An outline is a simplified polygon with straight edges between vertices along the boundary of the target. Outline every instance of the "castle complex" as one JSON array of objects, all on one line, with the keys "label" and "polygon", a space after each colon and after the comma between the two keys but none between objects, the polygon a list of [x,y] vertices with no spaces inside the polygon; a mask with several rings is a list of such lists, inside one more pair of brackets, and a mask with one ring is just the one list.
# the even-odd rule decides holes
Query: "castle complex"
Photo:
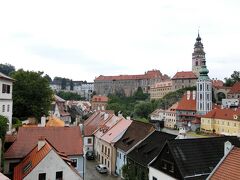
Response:
[{"label": "castle complex", "polygon": [[163,81],[168,79],[170,78],[166,75],[162,75],[162,73],[158,70],[150,70],[152,71],[148,71],[144,74],[138,75],[127,75],[109,76],[105,76],[101,75],[94,80],[94,86],[96,94],[101,95],[118,94],[118,93],[123,94],[127,95],[125,96],[130,96],[140,87],[142,88],[143,92],[148,92],[151,86],[155,84]]}]

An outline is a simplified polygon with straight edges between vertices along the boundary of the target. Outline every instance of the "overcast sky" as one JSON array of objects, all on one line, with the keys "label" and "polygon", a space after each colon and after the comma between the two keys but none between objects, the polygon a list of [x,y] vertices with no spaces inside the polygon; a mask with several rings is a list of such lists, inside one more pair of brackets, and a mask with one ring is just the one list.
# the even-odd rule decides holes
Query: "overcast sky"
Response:
[{"label": "overcast sky", "polygon": [[103,0],[66,1],[54,0],[28,1],[22,0],[0,1],[0,63],[10,63],[18,69],[22,68],[26,70],[43,71],[52,77],[59,76],[77,80],[93,81],[96,76],[103,75],[136,74],[141,74],[148,70],[158,69],[163,73],[172,77],[177,71],[191,70],[193,49],[199,26],[200,33],[206,54],[206,59],[210,77],[222,79],[231,75],[234,70],[240,70],[240,0],[234,0],[180,0],[172,0],[140,1],[122,0],[118,1],[112,0],[107,1]]}]

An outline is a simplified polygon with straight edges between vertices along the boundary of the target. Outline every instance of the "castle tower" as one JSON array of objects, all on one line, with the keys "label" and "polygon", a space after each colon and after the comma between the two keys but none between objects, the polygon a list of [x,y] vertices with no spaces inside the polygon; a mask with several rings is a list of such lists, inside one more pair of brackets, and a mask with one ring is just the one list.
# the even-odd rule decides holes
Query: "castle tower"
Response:
[{"label": "castle tower", "polygon": [[192,70],[197,76],[197,77],[199,76],[199,72],[201,68],[205,62],[205,54],[203,45],[201,41],[201,38],[198,31],[198,38],[197,36],[196,41],[194,45],[194,52],[192,54]]},{"label": "castle tower", "polygon": [[208,76],[209,71],[208,70],[206,66],[205,61],[203,61],[203,64],[200,70],[199,71],[199,77],[197,81],[197,97],[196,104],[197,102],[196,108],[197,106],[197,114],[204,115],[208,112],[212,110],[212,82]]}]

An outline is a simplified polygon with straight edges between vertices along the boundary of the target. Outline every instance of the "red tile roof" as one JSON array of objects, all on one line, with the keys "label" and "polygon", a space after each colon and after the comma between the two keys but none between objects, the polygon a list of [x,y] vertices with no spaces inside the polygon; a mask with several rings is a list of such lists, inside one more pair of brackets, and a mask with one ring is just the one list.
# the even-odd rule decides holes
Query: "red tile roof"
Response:
[{"label": "red tile roof", "polygon": [[[38,146],[35,146],[29,154],[14,168],[14,180],[21,180],[31,172],[39,163],[52,149],[52,148],[47,142],[38,152]],[[24,172],[24,167],[26,167],[30,162],[31,164],[30,169]]]},{"label": "red tile roof", "polygon": [[212,83],[213,87],[223,87],[224,84],[223,81],[219,80],[212,80]]},{"label": "red tile roof", "polygon": [[236,118],[236,116],[240,116],[240,109],[235,109],[237,110],[231,109],[213,109],[213,110],[209,112],[204,116],[202,117],[205,118],[214,118],[228,120],[238,120],[233,118]]},{"label": "red tile roof", "polygon": [[[97,111],[87,119],[84,123],[84,134],[85,136],[89,136],[93,135],[94,132],[102,125],[107,121],[113,116],[113,113],[108,113],[100,111]],[[104,120],[104,113],[107,118],[108,119]]]},{"label": "red tile roof", "polygon": [[196,96],[195,94],[195,99],[193,99],[193,92],[190,93],[190,97],[191,98],[187,99],[187,94],[185,94],[179,102],[177,108],[176,106],[176,110],[181,110],[192,111],[196,111]]},{"label": "red tile roof", "polygon": [[240,148],[238,148],[234,147],[226,157],[213,174],[210,179],[213,180],[239,180],[240,176]]},{"label": "red tile roof", "polygon": [[124,118],[122,117],[121,117],[113,115],[113,116],[106,121],[104,121],[102,125],[100,125],[98,129],[95,132],[94,130],[94,134],[95,138],[101,138],[104,134],[108,132],[108,130],[116,124],[122,119]]},{"label": "red tile roof", "polygon": [[14,135],[6,134],[5,137],[4,142],[14,142],[16,139],[16,135]]},{"label": "red tile roof", "polygon": [[[47,141],[43,140],[45,141],[45,145],[39,150],[38,149],[38,145],[36,145],[26,157],[14,168],[14,180],[21,180],[25,177],[41,162],[47,155],[51,150],[54,150],[57,154],[61,158],[66,162],[71,162],[71,160],[67,158],[65,154],[60,153],[50,144]],[[29,165],[29,169],[24,171],[25,167],[28,166]],[[69,165],[72,169],[72,166],[68,164],[68,167]],[[78,172],[77,174],[79,175]]]},{"label": "red tile roof", "polygon": [[132,122],[132,120],[121,119],[118,123],[115,124],[112,128],[107,131],[107,133],[102,136],[101,139],[108,143],[114,143],[118,141],[131,124]]},{"label": "red tile roof", "polygon": [[183,72],[178,72],[174,75],[172,79],[174,80],[177,79],[197,79],[197,76],[191,71],[181,71]]},{"label": "red tile roof", "polygon": [[104,96],[99,96],[101,95],[97,96],[99,95],[94,95],[92,99],[92,102],[108,102],[108,97]]},{"label": "red tile roof", "polygon": [[105,81],[120,80],[131,80],[148,79],[157,78],[162,77],[162,73],[158,70],[150,70],[152,71],[147,71],[147,73],[139,75],[127,75],[111,76],[105,76],[101,75],[94,80],[96,81],[100,81],[107,80]]},{"label": "red tile roof", "polygon": [[68,156],[73,155],[82,155],[83,153],[83,149],[82,136],[80,130],[81,129],[78,126],[74,127],[30,127],[24,128],[26,127],[20,127],[17,135],[17,139],[15,141],[11,146],[6,152],[4,155],[5,159],[21,158],[25,157],[33,148],[38,141],[39,137],[43,137],[47,139],[59,152],[63,152],[67,154]]},{"label": "red tile roof", "polygon": [[232,87],[229,92],[231,94],[235,94],[240,93],[240,82],[236,82]]}]

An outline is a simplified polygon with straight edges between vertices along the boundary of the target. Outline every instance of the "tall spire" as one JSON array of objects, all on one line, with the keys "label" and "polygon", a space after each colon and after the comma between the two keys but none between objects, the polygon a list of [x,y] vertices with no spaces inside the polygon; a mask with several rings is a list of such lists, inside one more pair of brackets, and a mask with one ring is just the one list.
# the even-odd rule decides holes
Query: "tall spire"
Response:
[{"label": "tall spire", "polygon": [[198,37],[196,39],[198,42],[201,41],[201,38],[199,34],[199,27],[198,29]]},{"label": "tall spire", "polygon": [[201,41],[200,32],[199,34],[199,30],[198,28],[198,32],[195,44],[194,45],[194,52],[192,54],[192,71],[198,76],[199,76],[199,72],[201,68],[201,66],[206,64],[205,58],[205,54],[203,45]]}]

